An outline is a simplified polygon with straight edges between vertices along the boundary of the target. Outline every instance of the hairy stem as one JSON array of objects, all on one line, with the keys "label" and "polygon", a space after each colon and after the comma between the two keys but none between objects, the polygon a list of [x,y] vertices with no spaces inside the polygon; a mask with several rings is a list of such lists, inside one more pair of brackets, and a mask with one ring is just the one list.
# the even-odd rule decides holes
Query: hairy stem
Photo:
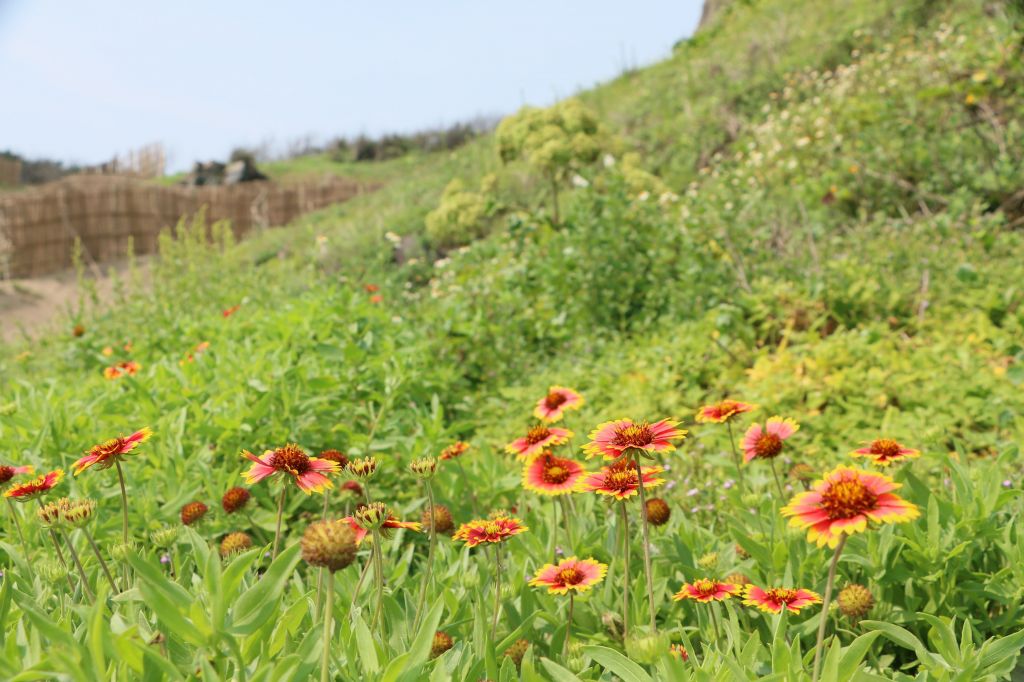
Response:
[{"label": "hairy stem", "polygon": [[738,480],[742,489],[744,485],[744,477],[741,457],[737,449],[736,445],[731,421],[727,421],[728,431]]},{"label": "hairy stem", "polygon": [[500,609],[501,579],[501,570],[502,572],[500,545],[495,545],[495,579],[494,590],[495,594],[493,615],[492,617],[491,638],[492,642],[496,636],[497,625]]},{"label": "hairy stem", "polygon": [[818,629],[813,671],[813,682],[817,682],[819,678],[821,657],[825,630],[828,619],[828,614],[838,561],[846,542],[847,536],[844,532],[836,546],[829,570],[821,612],[821,618]]},{"label": "hairy stem", "polygon": [[434,559],[436,540],[435,520],[434,511],[434,500],[432,491],[432,487],[429,480],[424,480],[428,502],[429,536],[428,555],[422,583],[413,627],[413,632],[417,629],[424,605],[429,584],[432,578],[432,567]]},{"label": "hairy stem", "polygon": [[278,556],[281,531],[283,514],[287,489],[287,485],[282,482],[282,488],[279,500],[277,516],[275,536],[272,553],[272,561]]},{"label": "hairy stem", "polygon": [[332,641],[332,635],[331,630],[333,622],[334,588],[333,572],[328,572],[326,576],[326,600],[323,609],[323,637],[322,641],[323,649],[321,677],[321,682],[327,682],[330,678],[329,672],[330,662],[330,652]]},{"label": "hairy stem", "polygon": [[652,634],[657,632],[652,569],[650,551],[649,528],[646,511],[646,497],[642,471],[638,459],[633,455],[633,462],[638,478],[638,491],[640,500],[643,542],[644,563],[650,614],[650,625]]},{"label": "hairy stem", "polygon": [[112,591],[112,594],[116,594],[121,591],[117,586],[112,574],[108,566],[91,535],[86,528],[82,528],[83,532],[90,546],[98,561]]},{"label": "hairy stem", "polygon": [[624,643],[628,639],[629,629],[629,604],[630,582],[630,545],[628,512],[624,500],[619,505],[621,513],[622,538],[624,563],[623,578],[623,610],[622,614],[623,624],[623,639]]}]

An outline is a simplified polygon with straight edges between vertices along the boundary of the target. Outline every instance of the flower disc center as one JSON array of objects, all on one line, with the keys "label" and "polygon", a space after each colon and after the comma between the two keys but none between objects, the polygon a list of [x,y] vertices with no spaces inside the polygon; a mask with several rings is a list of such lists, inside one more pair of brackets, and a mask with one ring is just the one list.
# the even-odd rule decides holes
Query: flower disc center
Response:
[{"label": "flower disc center", "polygon": [[649,424],[646,421],[638,424],[631,424],[617,430],[612,440],[612,444],[624,448],[640,448],[651,444],[653,440],[653,434]]},{"label": "flower disc center", "polygon": [[821,493],[821,503],[831,519],[851,518],[870,510],[874,508],[877,502],[877,495],[867,488],[859,479],[847,479],[833,482],[826,491]]}]

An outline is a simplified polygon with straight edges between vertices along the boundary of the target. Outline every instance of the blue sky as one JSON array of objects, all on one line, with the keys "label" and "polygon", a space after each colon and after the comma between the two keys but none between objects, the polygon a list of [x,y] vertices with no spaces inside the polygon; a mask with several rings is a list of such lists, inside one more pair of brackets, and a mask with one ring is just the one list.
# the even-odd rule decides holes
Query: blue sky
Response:
[{"label": "blue sky", "polygon": [[169,150],[171,168],[182,169],[198,158],[224,158],[233,147],[270,141],[279,150],[289,141],[309,134],[318,139],[411,130],[513,111],[524,103],[544,104],[617,75],[625,65],[643,65],[667,56],[674,41],[693,33],[703,0],[601,0],[435,1],[321,2],[295,0],[285,3],[177,0],[173,2],[22,0],[0,0],[0,146],[25,154],[93,164],[146,142],[162,141]]}]

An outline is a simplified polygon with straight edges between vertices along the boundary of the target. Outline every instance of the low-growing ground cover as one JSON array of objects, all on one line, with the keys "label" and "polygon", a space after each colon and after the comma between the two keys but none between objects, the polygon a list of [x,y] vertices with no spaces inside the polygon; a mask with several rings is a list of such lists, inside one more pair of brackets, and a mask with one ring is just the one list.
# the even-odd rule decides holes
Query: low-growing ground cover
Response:
[{"label": "low-growing ground cover", "polygon": [[[38,345],[0,348],[0,465],[37,470],[0,469],[11,506],[3,505],[0,661],[13,679],[457,679],[808,679],[901,680],[1007,679],[1022,647],[1022,340],[1021,148],[1021,16],[1013,3],[848,3],[843,12],[822,12],[817,3],[765,2],[737,4],[668,60],[580,98],[598,113],[608,137],[594,162],[572,161],[555,220],[549,179],[521,161],[503,165],[489,136],[450,153],[398,159],[373,170],[388,187],[236,245],[223,227],[188,222],[162,244],[151,295],[138,294],[128,274],[111,309],[87,309]],[[466,196],[432,220],[452,219],[439,245],[425,226],[455,177]],[[275,173],[322,172],[332,162],[318,158]],[[477,219],[461,240],[459,206],[471,206]],[[763,35],[763,56],[736,50]],[[716,60],[731,78],[715,80]]]}]

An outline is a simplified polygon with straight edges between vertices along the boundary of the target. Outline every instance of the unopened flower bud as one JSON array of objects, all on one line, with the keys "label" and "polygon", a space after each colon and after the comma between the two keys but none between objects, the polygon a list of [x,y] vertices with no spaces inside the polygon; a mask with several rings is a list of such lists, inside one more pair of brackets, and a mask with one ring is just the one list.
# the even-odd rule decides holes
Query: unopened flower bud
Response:
[{"label": "unopened flower bud", "polygon": [[151,540],[154,545],[161,548],[167,548],[173,545],[178,535],[179,529],[175,526],[170,526],[159,529],[150,533]]},{"label": "unopened flower bud", "polygon": [[385,503],[373,502],[368,505],[361,505],[356,511],[355,516],[360,525],[371,531],[380,530],[390,513]]},{"label": "unopened flower bud", "polygon": [[249,491],[245,488],[236,486],[231,488],[225,492],[222,498],[222,507],[227,514],[231,514],[244,508],[250,499],[251,495]]},{"label": "unopened flower bud", "polygon": [[183,525],[190,526],[196,524],[208,513],[208,507],[203,502],[197,501],[193,501],[183,506],[180,513],[180,518]]},{"label": "unopened flower bud", "polygon": [[661,498],[656,497],[647,500],[646,505],[647,519],[650,524],[656,526],[661,526],[668,522],[671,514],[671,510],[668,504]]},{"label": "unopened flower bud", "polygon": [[429,479],[433,477],[437,468],[437,459],[430,457],[421,458],[415,459],[410,463],[409,468],[413,474],[422,479]]},{"label": "unopened flower bud", "polygon": [[711,571],[718,566],[718,554],[715,552],[709,552],[700,557],[697,562],[697,566],[705,571]]},{"label": "unopened flower bud", "polygon": [[348,469],[354,477],[366,479],[373,475],[377,467],[377,460],[373,457],[362,457],[349,462]]}]

